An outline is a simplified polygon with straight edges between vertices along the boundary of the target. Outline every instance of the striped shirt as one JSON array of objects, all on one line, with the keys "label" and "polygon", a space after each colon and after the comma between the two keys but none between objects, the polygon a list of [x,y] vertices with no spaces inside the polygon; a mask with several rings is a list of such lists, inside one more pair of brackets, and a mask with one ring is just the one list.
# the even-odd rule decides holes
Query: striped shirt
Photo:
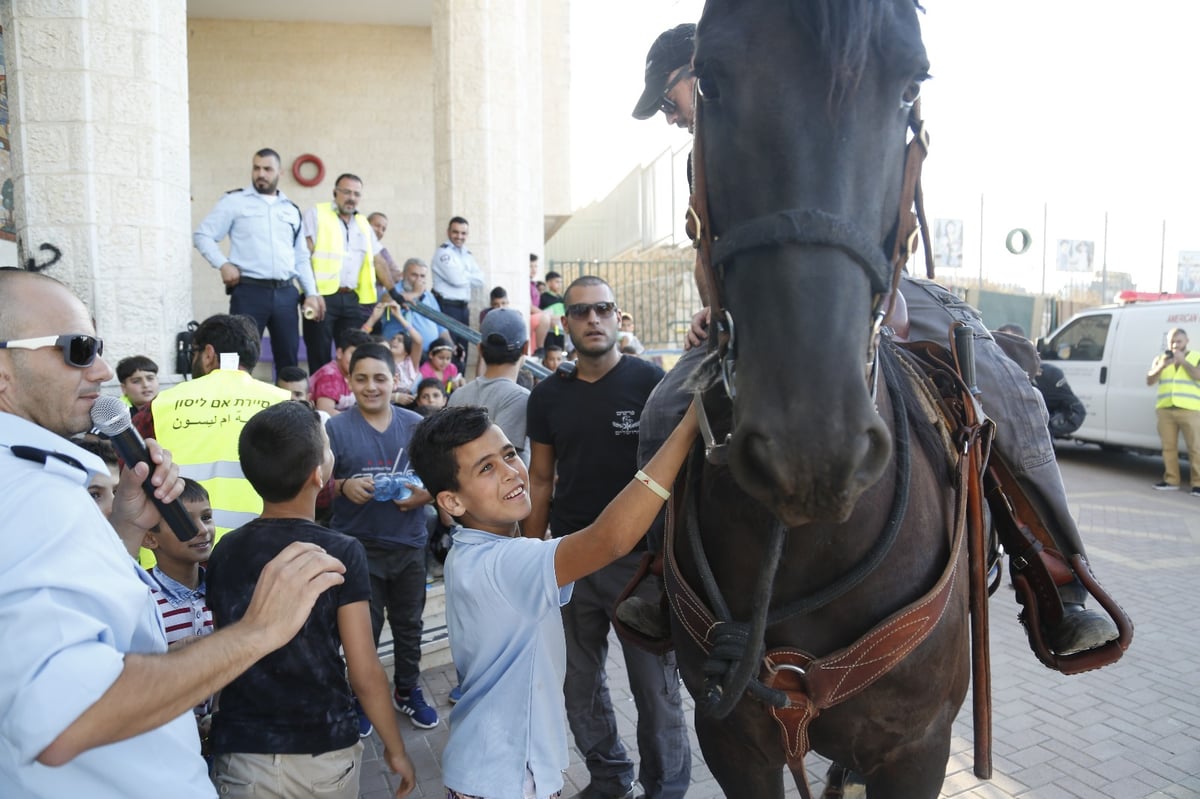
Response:
[{"label": "striped shirt", "polygon": [[156,566],[148,571],[156,585],[152,589],[158,613],[164,629],[168,645],[192,636],[203,636],[213,632],[213,617],[205,598],[204,568],[200,569],[200,580],[196,589],[191,589],[168,576]]}]

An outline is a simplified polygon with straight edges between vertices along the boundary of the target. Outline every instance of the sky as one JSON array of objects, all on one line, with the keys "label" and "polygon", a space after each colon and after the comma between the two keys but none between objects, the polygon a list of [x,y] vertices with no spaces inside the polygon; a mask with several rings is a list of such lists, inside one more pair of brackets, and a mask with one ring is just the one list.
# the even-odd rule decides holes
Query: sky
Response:
[{"label": "sky", "polygon": [[[921,24],[933,76],[923,89],[923,110],[933,142],[923,178],[929,216],[963,220],[963,274],[1053,291],[1091,276],[1055,272],[1054,257],[1058,239],[1094,241],[1094,269],[1131,273],[1140,290],[1158,291],[1161,271],[1163,289],[1174,290],[1179,251],[1200,251],[1200,134],[1200,103],[1195,98],[1198,73],[1195,39],[1200,27],[1200,4],[1191,0],[1143,0],[1137,3],[1108,0],[925,0]],[[658,33],[680,22],[698,20],[703,0],[608,0],[572,3],[572,193],[576,207],[601,198],[629,172],[667,150],[689,146],[689,135],[666,125],[662,116],[641,123],[630,116],[641,89],[645,52]],[[1005,250],[1006,235],[1015,227],[1029,230],[1033,242],[1028,253],[1016,257]]]}]

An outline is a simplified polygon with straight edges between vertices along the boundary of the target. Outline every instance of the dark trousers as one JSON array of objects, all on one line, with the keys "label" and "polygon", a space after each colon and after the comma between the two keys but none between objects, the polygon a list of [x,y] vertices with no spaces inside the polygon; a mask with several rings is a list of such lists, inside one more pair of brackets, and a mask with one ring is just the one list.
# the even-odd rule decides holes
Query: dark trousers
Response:
[{"label": "dark trousers", "polygon": [[393,637],[394,655],[394,684],[401,695],[406,695],[418,681],[420,670],[422,619],[426,597],[425,548],[400,547],[384,548],[365,544],[371,587],[370,614],[374,639],[377,647],[383,627],[385,610]]},{"label": "dark trousers", "polygon": [[230,314],[250,316],[255,320],[260,337],[265,329],[269,330],[273,361],[276,370],[289,366],[295,366],[298,362],[299,328],[299,293],[296,287],[290,283],[278,288],[241,282],[233,288],[230,301]]},{"label": "dark trousers", "polygon": [[307,351],[307,359],[310,375],[333,358],[333,347],[344,330],[361,327],[367,318],[359,304],[357,294],[353,292],[340,292],[329,295],[322,295],[326,305],[325,317],[319,321],[305,319],[303,323],[303,335]]},{"label": "dark trousers", "polygon": [[[616,597],[633,576],[642,553],[635,552],[576,582],[571,600],[562,610],[566,642],[567,668],[564,688],[568,721],[577,746],[585,760],[593,786],[602,793],[616,796],[627,792],[634,778],[634,767],[620,739],[607,684],[605,665],[608,649],[608,638]],[[671,799],[684,796],[690,783],[691,754],[674,651],[659,657],[633,646],[622,647],[637,715],[636,732],[641,763],[637,775],[649,799]]]}]

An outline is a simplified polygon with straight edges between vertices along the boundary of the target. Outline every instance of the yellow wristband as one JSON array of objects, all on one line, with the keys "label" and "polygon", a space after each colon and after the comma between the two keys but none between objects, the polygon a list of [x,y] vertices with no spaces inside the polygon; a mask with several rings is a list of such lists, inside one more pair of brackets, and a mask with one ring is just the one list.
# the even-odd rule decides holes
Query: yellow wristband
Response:
[{"label": "yellow wristband", "polygon": [[670,491],[665,488],[642,470],[638,470],[635,475],[635,479],[639,482],[644,485],[664,501],[668,500],[671,496]]}]

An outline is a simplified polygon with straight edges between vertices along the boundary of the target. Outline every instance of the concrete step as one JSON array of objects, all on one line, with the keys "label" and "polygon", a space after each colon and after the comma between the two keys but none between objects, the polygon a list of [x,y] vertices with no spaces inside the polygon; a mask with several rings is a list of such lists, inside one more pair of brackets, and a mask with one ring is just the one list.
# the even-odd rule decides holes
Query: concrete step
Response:
[{"label": "concrete step", "polygon": [[[444,586],[440,578],[427,588],[426,604],[423,616],[423,624],[420,667],[421,671],[446,665],[452,662],[445,619],[445,605]],[[390,626],[385,622],[381,635],[378,650],[380,659],[384,666],[391,666],[394,661],[394,650]]]}]

